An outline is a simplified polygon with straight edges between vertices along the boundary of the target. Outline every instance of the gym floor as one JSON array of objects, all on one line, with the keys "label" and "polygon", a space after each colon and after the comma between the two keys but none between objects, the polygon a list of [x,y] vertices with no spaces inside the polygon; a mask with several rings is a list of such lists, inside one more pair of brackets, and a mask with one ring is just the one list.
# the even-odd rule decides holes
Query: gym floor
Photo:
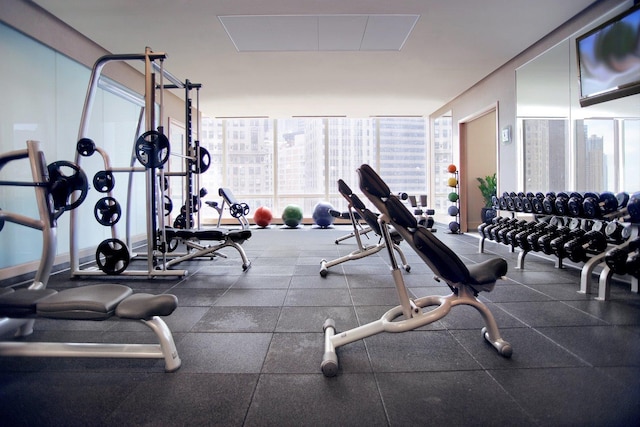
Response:
[{"label": "gym floor", "polygon": [[[640,295],[630,292],[628,284],[614,283],[610,301],[603,302],[579,293],[579,269],[555,269],[553,261],[527,255],[524,270],[515,270],[516,255],[503,246],[487,241],[485,254],[478,253],[478,239],[471,234],[450,235],[441,227],[436,235],[470,264],[498,254],[509,261],[508,280],[500,280],[493,292],[480,294],[495,315],[503,337],[513,345],[513,358],[503,359],[481,336],[482,318],[472,307],[456,306],[446,317],[419,330],[398,334],[382,334],[338,348],[340,371],[336,377],[326,379],[319,370],[324,348],[322,325],[327,317],[334,318],[339,332],[376,319],[397,302],[386,251],[331,268],[326,278],[319,277],[319,261],[348,253],[356,248],[354,239],[335,245],[334,240],[351,230],[345,226],[320,230],[307,225],[301,229],[256,229],[244,246],[253,266],[243,273],[239,256],[230,248],[222,250],[229,258],[190,261],[177,266],[189,270],[188,277],[146,279],[119,277],[108,281],[125,284],[140,292],[173,293],[179,298],[179,308],[165,320],[173,331],[183,366],[175,373],[165,373],[162,360],[120,359],[2,358],[0,365],[0,421],[2,425],[61,426],[189,426],[414,425],[550,425],[609,426],[636,425],[640,416]],[[153,342],[153,334],[137,322],[118,321],[88,322],[41,319],[29,341]],[[435,281],[430,271],[407,244],[401,244],[412,270],[403,274],[410,291],[417,296],[449,293],[448,287]],[[52,276],[48,287],[58,289],[99,282],[95,279],[69,280],[68,270]]]}]

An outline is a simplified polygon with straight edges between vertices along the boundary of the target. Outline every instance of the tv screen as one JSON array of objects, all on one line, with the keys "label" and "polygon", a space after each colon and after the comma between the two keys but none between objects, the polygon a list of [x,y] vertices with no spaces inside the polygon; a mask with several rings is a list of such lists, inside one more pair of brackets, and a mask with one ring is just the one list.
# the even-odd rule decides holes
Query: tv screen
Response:
[{"label": "tv screen", "polygon": [[597,27],[576,39],[579,70],[580,94],[580,103],[582,107],[622,97],[640,93],[640,3],[625,12]]}]

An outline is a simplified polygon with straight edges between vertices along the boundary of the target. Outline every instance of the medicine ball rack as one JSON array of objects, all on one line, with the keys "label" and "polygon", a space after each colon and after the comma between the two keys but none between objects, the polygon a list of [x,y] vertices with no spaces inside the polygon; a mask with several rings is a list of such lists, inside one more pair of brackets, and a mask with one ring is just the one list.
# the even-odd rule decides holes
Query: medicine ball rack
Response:
[{"label": "medicine ball rack", "polygon": [[[93,66],[81,118],[75,161],[79,166],[82,158],[98,153],[103,159],[104,169],[94,176],[94,188],[107,194],[96,205],[94,213],[99,223],[111,227],[111,238],[103,241],[97,248],[96,259],[98,267],[80,268],[78,237],[79,213],[71,210],[70,227],[70,269],[72,277],[102,275],[147,276],[183,276],[187,274],[187,270],[167,270],[166,265],[167,240],[165,231],[166,213],[172,205],[163,194],[167,187],[167,178],[171,176],[186,177],[184,215],[192,226],[194,173],[204,172],[210,164],[210,154],[191,139],[191,101],[188,95],[191,89],[199,89],[201,85],[180,81],[163,68],[165,53],[154,52],[147,47],[144,54],[126,54],[106,55],[98,59]],[[115,61],[144,61],[145,88],[144,104],[141,108],[129,167],[112,167],[107,151],[96,146],[88,136],[89,121],[98,84],[104,66]],[[126,215],[126,241],[119,240],[115,225],[121,216],[121,209],[111,193],[115,182],[115,173],[129,173],[126,212],[130,211],[133,195],[133,173],[145,172],[146,216],[146,254],[133,254],[128,251],[132,244],[130,233],[130,216]],[[170,153],[170,144],[162,126],[155,127],[157,123],[163,124],[163,95],[164,89],[184,88],[186,93],[186,112],[188,138],[185,156]],[[170,155],[181,157],[185,159],[185,171],[168,172],[163,168]],[[126,269],[133,258],[146,259],[146,270]],[[156,92],[159,88],[160,97],[158,104],[159,118],[156,122]],[[142,166],[135,166],[136,159]],[[172,83],[164,85],[164,79]],[[156,71],[159,77],[156,85]]]},{"label": "medicine ball rack", "polygon": [[[538,200],[542,201],[542,196],[505,194],[500,198],[494,197],[494,208],[499,213],[491,224],[502,223],[503,230],[497,232],[503,236],[497,239],[497,243],[508,245],[511,252],[519,251],[516,268],[524,270],[524,259],[529,252],[536,252],[517,243],[519,232],[543,233],[546,225],[563,226],[574,231],[576,235],[597,231],[603,235],[604,246],[594,253],[586,252],[581,270],[581,277],[579,293],[590,294],[596,267],[602,266],[598,279],[598,295],[595,299],[604,301],[610,299],[610,281],[614,274],[629,274],[631,291],[636,293],[640,292],[637,271],[632,275],[623,268],[616,271],[611,267],[613,254],[619,252],[623,255],[622,264],[626,262],[628,254],[638,252],[640,245],[640,225],[637,221],[637,203],[633,206],[635,216],[628,217],[632,207],[625,206],[629,199],[628,195],[619,194],[620,207],[603,212],[594,213],[591,208],[583,211],[572,209],[560,210],[566,215],[560,215],[556,212],[552,213],[547,206],[546,212],[542,212],[542,202],[535,212],[522,207],[536,205]],[[482,224],[477,228],[480,233],[479,252],[483,253],[487,233],[497,231],[488,229],[486,224]],[[557,255],[555,268],[563,268],[563,256]],[[639,196],[639,192],[630,196],[633,203]],[[521,203],[525,198],[535,203]],[[533,219],[528,222],[522,215]]]}]

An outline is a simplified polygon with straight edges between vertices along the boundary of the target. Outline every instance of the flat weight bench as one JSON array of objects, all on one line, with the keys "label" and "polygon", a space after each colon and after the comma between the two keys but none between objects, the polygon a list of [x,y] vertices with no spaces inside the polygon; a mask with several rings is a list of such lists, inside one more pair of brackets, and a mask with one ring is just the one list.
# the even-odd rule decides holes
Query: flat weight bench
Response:
[{"label": "flat weight bench", "polygon": [[[348,201],[348,212],[353,228],[353,232],[347,237],[355,237],[359,248],[346,255],[330,261],[321,260],[320,276],[326,277],[328,273],[328,269],[345,262],[360,259],[374,254],[379,252],[387,246],[387,242],[382,238],[382,232],[378,223],[378,215],[367,208],[361,200],[341,178],[338,182],[339,193]],[[396,232],[392,230],[390,231],[391,241],[391,246],[400,256],[404,269],[409,272],[410,268],[402,251],[398,245],[402,241],[402,237]],[[378,237],[378,242],[373,245],[365,245],[362,241],[361,236],[370,232],[375,233]],[[359,219],[363,219],[367,225],[366,229],[360,226]]]},{"label": "flat weight bench", "polygon": [[[97,284],[57,291],[49,289],[22,289],[0,293],[0,319],[0,325],[13,319],[38,318],[45,318],[71,320],[89,320],[98,321],[116,317],[122,319],[140,321],[153,330],[158,339],[158,344],[71,343],[46,342],[6,341],[0,342],[0,356],[65,357],[145,358],[164,358],[166,372],[172,372],[178,369],[181,363],[171,332],[164,321],[159,316],[168,316],[177,308],[177,297],[169,294],[154,295],[141,293],[133,294],[131,288],[116,284]],[[15,336],[22,337],[31,334],[33,330],[31,321],[28,327],[19,329]]]},{"label": "flat weight bench", "polygon": [[[492,291],[497,280],[507,273],[507,263],[504,259],[496,257],[474,265],[465,265],[455,253],[440,241],[426,228],[418,223],[415,217],[391,191],[386,184],[370,166],[365,164],[358,169],[361,190],[380,212],[379,223],[385,241],[390,245],[392,241],[387,225],[393,225],[396,230],[436,275],[436,281],[444,280],[453,293],[446,296],[428,296],[410,300],[401,272],[395,259],[393,251],[389,251],[393,277],[399,298],[401,304],[388,311],[378,320],[337,334],[335,323],[332,319],[327,319],[323,326],[325,337],[325,350],[321,367],[323,374],[328,377],[337,375],[339,365],[336,349],[341,346],[384,332],[396,333],[409,331],[427,325],[444,317],[457,305],[466,305],[474,307],[481,315],[485,323],[481,332],[484,339],[488,342],[504,357],[510,357],[512,353],[512,346],[502,339],[496,322],[488,307],[477,298],[480,291]],[[423,308],[432,306],[438,306],[430,311]]]},{"label": "flat weight bench", "polygon": [[[177,243],[169,245],[170,251],[176,248],[178,241],[183,241],[189,250],[187,253],[178,257],[171,259],[165,263],[165,268],[190,259],[201,257],[214,256],[220,256],[224,257],[226,256],[217,252],[224,247],[232,247],[239,253],[242,259],[242,267],[245,272],[250,267],[251,263],[241,245],[245,241],[249,239],[252,234],[250,229],[223,229],[221,228],[197,230],[193,229],[181,229],[165,228],[167,242],[175,242]],[[206,246],[199,243],[203,241],[213,241],[220,242],[219,244]]]}]

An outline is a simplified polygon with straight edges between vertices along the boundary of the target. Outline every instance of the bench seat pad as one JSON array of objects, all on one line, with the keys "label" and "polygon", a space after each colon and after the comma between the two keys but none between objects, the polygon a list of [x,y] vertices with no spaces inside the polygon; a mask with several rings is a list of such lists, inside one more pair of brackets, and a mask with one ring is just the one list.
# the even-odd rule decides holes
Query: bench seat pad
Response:
[{"label": "bench seat pad", "polygon": [[132,289],[124,285],[114,284],[97,284],[62,290],[36,304],[36,309],[39,316],[52,318],[65,319],[90,320],[104,320],[114,315],[115,310],[119,303],[132,294]]},{"label": "bench seat pad", "polygon": [[117,307],[115,313],[117,317],[128,319],[143,319],[147,320],[155,316],[166,316],[171,314],[177,308],[178,300],[176,296],[171,294],[165,294],[155,295],[143,293],[135,293],[123,300]]},{"label": "bench seat pad", "polygon": [[37,303],[56,294],[57,291],[50,289],[40,289],[36,290],[24,289],[20,289],[4,293],[0,295],[0,316],[13,317],[23,317],[34,316],[36,313],[36,307]]}]

